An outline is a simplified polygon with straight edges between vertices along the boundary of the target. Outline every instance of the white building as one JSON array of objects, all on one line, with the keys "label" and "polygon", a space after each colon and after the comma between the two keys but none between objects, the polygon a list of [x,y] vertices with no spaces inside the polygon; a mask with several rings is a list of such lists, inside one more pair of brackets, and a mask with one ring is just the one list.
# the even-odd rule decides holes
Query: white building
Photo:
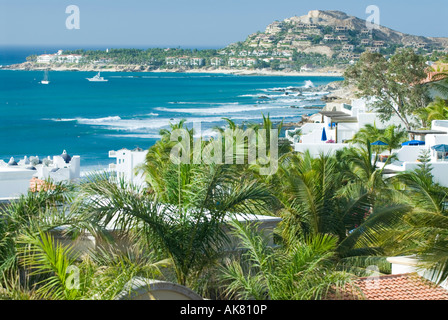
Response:
[{"label": "white building", "polygon": [[71,54],[69,55],[56,55],[54,61],[60,63],[80,63],[80,62],[82,59],[82,55],[75,54]]},{"label": "white building", "polygon": [[[368,107],[365,99],[354,99],[350,105],[342,103],[332,111],[322,111],[312,116],[313,123],[307,123],[302,126],[300,140],[289,136],[288,132],[292,132],[299,128],[287,131],[285,136],[293,142],[295,151],[300,152],[304,152],[308,150],[312,156],[318,156],[321,152],[330,153],[348,146],[345,142],[350,139],[362,128],[367,124],[374,125],[381,129],[393,124],[399,123],[399,118],[395,116],[386,122],[380,121],[377,113],[371,111]],[[327,139],[323,140],[322,139],[324,129]]]},{"label": "white building", "polygon": [[[307,151],[315,158],[322,153],[329,154],[350,146],[346,141],[350,139],[362,128],[368,124],[374,125],[379,129],[383,129],[393,124],[401,123],[398,116],[394,116],[388,121],[382,122],[379,118],[377,113],[371,111],[364,99],[354,99],[350,105],[342,103],[335,111],[322,111],[310,117],[314,122],[305,124],[301,127],[286,131],[285,135],[293,144],[295,151],[303,153]],[[421,144],[417,145],[404,145],[398,150],[393,151],[398,158],[385,167],[392,174],[405,171],[413,171],[422,163],[418,161],[423,152],[428,152],[430,156],[430,163],[435,183],[448,187],[448,151],[433,150],[435,146],[445,145],[448,150],[448,120],[433,120],[431,130],[417,130],[408,132],[416,135]],[[385,160],[389,155],[388,150],[379,156]],[[302,130],[300,136],[294,136],[294,132],[298,129]],[[326,139],[322,139],[324,130]]]},{"label": "white building", "polygon": [[301,72],[306,72],[313,71],[315,69],[313,65],[311,64],[305,64],[307,65],[303,65],[300,69]]},{"label": "white building", "polygon": [[[421,163],[418,159],[424,153],[428,153],[430,157],[430,163],[432,170],[434,181],[448,188],[448,120],[434,120],[432,123],[431,130],[415,130],[409,132],[416,135],[417,139],[415,140],[424,142],[424,144],[418,145],[405,145],[395,152],[398,159],[385,167],[392,172],[412,171],[418,168]],[[435,150],[434,146],[442,146],[446,145],[447,151],[439,150],[441,151]]]},{"label": "white building", "polygon": [[166,64],[171,65],[190,66],[200,66],[204,65],[205,61],[203,58],[184,56],[180,57],[167,57],[165,60]]},{"label": "white building", "polygon": [[62,55],[63,50],[58,50],[58,52],[54,54],[47,54],[39,55],[37,58],[37,63],[43,63],[47,64],[52,63],[80,63],[83,57],[84,56],[77,54]]},{"label": "white building", "polygon": [[196,66],[200,66],[204,65],[204,59],[202,58],[193,57],[192,59],[191,57],[190,63],[191,65]]},{"label": "white building", "polygon": [[37,63],[48,63],[52,62],[54,55],[50,54],[43,54],[45,55],[41,55],[37,57]]},{"label": "white building", "polygon": [[36,171],[22,167],[18,167],[2,166],[0,163],[0,201],[4,200],[8,200],[19,196],[27,192],[30,185],[30,181],[36,172]]},{"label": "white building", "polygon": [[133,150],[129,150],[124,148],[117,151],[109,151],[109,158],[115,158],[116,162],[109,165],[109,171],[116,173],[118,178],[122,178],[131,183],[138,186],[145,186],[146,182],[142,174],[136,172],[136,168],[140,165],[144,164],[147,152],[147,150],[143,150],[139,148]]},{"label": "white building", "polygon": [[9,199],[17,197],[28,192],[30,186],[30,182],[33,177],[42,180],[50,179],[55,182],[68,181],[77,180],[80,176],[80,156],[69,156],[65,150],[60,156],[49,157],[41,160],[39,157],[25,157],[17,163],[12,156],[8,163],[0,159],[0,199]]},{"label": "white building", "polygon": [[253,66],[257,64],[257,59],[249,58],[229,58],[228,63],[229,66],[234,67],[244,67],[244,66],[248,67]]},{"label": "white building", "polygon": [[215,57],[210,60],[210,64],[213,66],[222,66],[224,62],[223,58]]}]

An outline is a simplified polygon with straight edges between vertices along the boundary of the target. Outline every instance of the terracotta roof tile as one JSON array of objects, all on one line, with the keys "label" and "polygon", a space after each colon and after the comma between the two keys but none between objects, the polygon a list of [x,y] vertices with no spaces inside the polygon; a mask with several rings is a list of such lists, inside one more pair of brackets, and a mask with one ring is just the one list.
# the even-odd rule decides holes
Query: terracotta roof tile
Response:
[{"label": "terracotta roof tile", "polygon": [[46,190],[50,189],[53,189],[54,187],[52,184],[44,180],[38,179],[37,177],[33,177],[30,181],[30,188],[29,188],[31,192],[38,192],[42,190],[48,191]]},{"label": "terracotta roof tile", "polygon": [[354,281],[353,284],[346,286],[342,293],[337,294],[333,293],[328,299],[335,300],[448,300],[448,291],[415,273],[410,273],[406,274],[400,274],[380,276],[377,278],[360,278]]}]

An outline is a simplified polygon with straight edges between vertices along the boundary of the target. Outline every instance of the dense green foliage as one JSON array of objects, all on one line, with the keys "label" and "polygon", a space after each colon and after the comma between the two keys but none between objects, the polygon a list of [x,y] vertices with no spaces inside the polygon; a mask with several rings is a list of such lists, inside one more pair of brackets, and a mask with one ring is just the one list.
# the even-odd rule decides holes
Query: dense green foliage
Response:
[{"label": "dense green foliage", "polygon": [[423,83],[427,76],[427,67],[425,58],[417,54],[411,49],[406,49],[399,51],[389,59],[380,54],[367,52],[361,55],[360,59],[355,65],[351,66],[346,70],[344,75],[346,83],[354,84],[358,90],[359,97],[368,99],[375,96],[375,99],[369,103],[380,115],[380,119],[385,120],[389,120],[393,115],[398,117],[407,130],[417,128],[420,124],[416,115],[421,109],[425,108],[430,101],[429,91],[428,86]]}]

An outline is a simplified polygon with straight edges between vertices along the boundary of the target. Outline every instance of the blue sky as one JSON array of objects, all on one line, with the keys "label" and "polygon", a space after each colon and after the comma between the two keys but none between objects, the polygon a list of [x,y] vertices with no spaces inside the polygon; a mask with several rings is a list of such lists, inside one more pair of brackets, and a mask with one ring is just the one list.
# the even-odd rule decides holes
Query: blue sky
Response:
[{"label": "blue sky", "polygon": [[[215,48],[224,46],[233,42],[244,40],[251,33],[262,30],[274,20],[281,20],[296,15],[305,15],[310,9],[339,10],[364,19],[368,16],[365,12],[368,5],[377,5],[380,9],[381,24],[401,32],[426,36],[448,37],[448,27],[446,23],[448,8],[448,0],[343,0],[339,1],[333,0],[219,0],[129,0],[123,1],[103,0],[0,0],[0,45],[22,45],[45,46],[51,45],[76,46],[155,47],[182,47]],[[68,30],[64,24],[68,16],[65,12],[68,5],[77,5],[80,10],[80,30]]]}]

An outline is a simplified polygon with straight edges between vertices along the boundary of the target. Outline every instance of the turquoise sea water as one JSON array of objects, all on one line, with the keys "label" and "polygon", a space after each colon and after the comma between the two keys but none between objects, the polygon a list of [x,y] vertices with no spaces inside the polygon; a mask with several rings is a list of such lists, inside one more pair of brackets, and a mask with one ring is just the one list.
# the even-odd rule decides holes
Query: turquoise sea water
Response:
[{"label": "turquoise sea water", "polygon": [[11,156],[19,159],[26,155],[43,157],[61,154],[64,149],[71,155],[81,155],[81,165],[84,170],[105,166],[114,160],[108,158],[108,151],[123,148],[148,148],[158,140],[159,130],[184,118],[190,127],[194,122],[201,122],[203,135],[209,135],[212,127],[225,125],[221,117],[228,117],[239,123],[244,121],[260,122],[263,114],[269,114],[274,121],[299,121],[302,114],[314,114],[314,110],[290,107],[297,106],[322,105],[321,94],[311,93],[299,97],[292,91],[286,95],[284,91],[291,87],[317,86],[339,79],[328,77],[239,76],[219,74],[149,73],[125,73],[105,72],[101,75],[110,81],[103,83],[88,82],[85,78],[94,76],[95,72],[49,72],[50,85],[42,85],[43,71],[18,71],[0,70],[0,159],[8,161]]}]

